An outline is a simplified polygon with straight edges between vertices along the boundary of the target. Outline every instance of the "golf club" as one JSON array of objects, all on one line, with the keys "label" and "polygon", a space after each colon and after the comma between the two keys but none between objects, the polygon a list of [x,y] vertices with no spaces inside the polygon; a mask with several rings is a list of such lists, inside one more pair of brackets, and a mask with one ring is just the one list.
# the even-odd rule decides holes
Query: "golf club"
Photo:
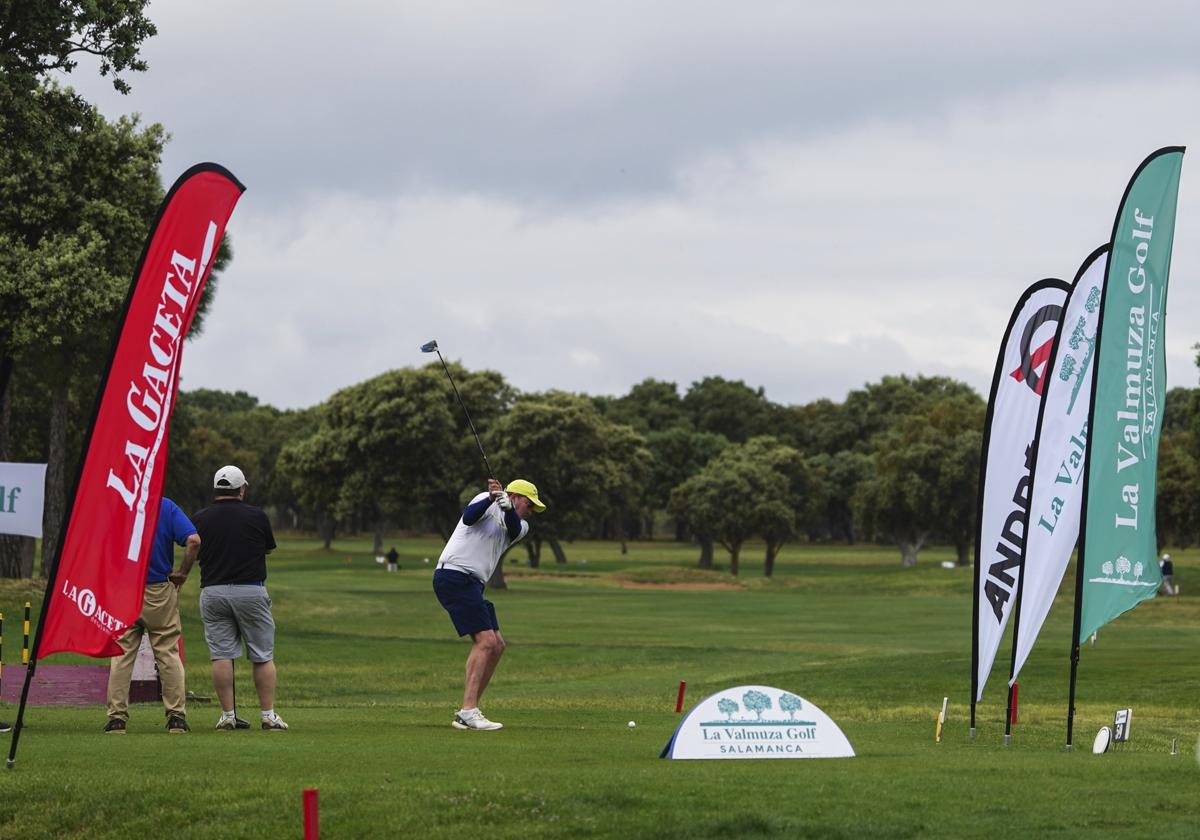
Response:
[{"label": "golf club", "polygon": [[432,352],[436,353],[443,367],[466,418],[469,426],[474,436],[490,479],[496,480],[478,434],[475,428],[468,411],[456,386],[449,370],[441,354],[436,340],[432,340],[420,346],[421,351],[425,353]]}]

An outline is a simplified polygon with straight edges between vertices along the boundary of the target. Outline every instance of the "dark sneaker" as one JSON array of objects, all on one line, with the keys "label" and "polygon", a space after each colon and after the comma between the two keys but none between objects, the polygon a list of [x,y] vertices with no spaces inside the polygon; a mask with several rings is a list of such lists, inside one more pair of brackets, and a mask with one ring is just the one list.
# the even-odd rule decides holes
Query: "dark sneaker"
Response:
[{"label": "dark sneaker", "polygon": [[108,720],[104,728],[104,732],[107,734],[120,734],[122,735],[126,733],[126,721],[121,719],[113,718]]},{"label": "dark sneaker", "polygon": [[235,716],[234,721],[234,728],[239,730],[248,729],[252,728],[250,722],[244,719]]},{"label": "dark sneaker", "polygon": [[190,732],[190,728],[185,719],[177,715],[172,715],[168,718],[167,725],[168,732],[174,734]]},{"label": "dark sneaker", "polygon": [[0,733],[8,732],[12,731],[13,727],[11,723],[4,721],[0,721]]},{"label": "dark sneaker", "polygon": [[277,714],[270,717],[263,717],[261,725],[263,730],[274,731],[286,731],[289,727]]}]

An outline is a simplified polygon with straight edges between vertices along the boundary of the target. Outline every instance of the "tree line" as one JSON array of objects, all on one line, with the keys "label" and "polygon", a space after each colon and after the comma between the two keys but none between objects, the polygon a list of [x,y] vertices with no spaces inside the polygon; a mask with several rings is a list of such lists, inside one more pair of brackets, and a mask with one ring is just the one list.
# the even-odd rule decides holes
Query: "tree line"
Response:
[{"label": "tree line", "polygon": [[[555,391],[522,394],[495,371],[470,371],[457,364],[451,368],[501,479],[523,475],[538,483],[551,507],[525,545],[531,565],[541,564],[543,548],[561,563],[573,539],[643,539],[665,524],[675,539],[695,541],[700,566],[713,567],[718,545],[737,575],[747,541],[762,540],[762,571],[770,576],[781,545],[794,540],[886,541],[895,545],[907,566],[930,541],[953,544],[961,564],[969,562],[974,533],[984,402],[968,385],[942,377],[889,376],[850,392],[842,403],[824,399],[797,406],[772,403],[760,388],[714,376],[680,387],[648,378],[617,398]],[[138,48],[155,30],[144,14],[145,0],[38,4],[0,1],[7,21],[0,91],[0,460],[48,462],[42,567],[53,554],[112,335],[142,244],[164,193],[159,168],[166,130],[129,116],[110,120],[47,74],[70,72],[79,53],[93,54],[119,91],[129,89],[123,74],[145,70]],[[208,503],[212,472],[224,463],[239,463],[251,478],[252,495],[282,526],[316,531],[327,545],[339,531],[374,532],[377,549],[389,528],[449,534],[466,499],[482,488],[485,475],[475,442],[439,365],[394,370],[339,391],[318,406],[302,410],[278,410],[247,394],[198,389],[182,393],[172,419],[166,491],[190,512]],[[1176,388],[1167,397],[1160,451],[1158,521],[1160,540],[1185,546],[1199,539],[1197,466],[1200,461],[1200,390]],[[29,576],[33,571],[32,541],[0,536],[0,576]],[[191,334],[199,332],[220,271],[232,257],[226,237]]]}]

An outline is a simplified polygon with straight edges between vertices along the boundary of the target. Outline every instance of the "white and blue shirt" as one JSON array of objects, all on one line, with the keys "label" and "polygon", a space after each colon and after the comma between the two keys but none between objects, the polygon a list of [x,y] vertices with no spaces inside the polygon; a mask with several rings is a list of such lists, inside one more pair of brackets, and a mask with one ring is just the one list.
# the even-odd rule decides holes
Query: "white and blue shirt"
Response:
[{"label": "white and blue shirt", "polygon": [[467,573],[484,583],[489,580],[504,552],[528,533],[529,524],[511,511],[506,514],[494,501],[490,502],[490,495],[485,491],[474,497],[464,512],[442,552],[438,562],[438,568],[448,568]]}]

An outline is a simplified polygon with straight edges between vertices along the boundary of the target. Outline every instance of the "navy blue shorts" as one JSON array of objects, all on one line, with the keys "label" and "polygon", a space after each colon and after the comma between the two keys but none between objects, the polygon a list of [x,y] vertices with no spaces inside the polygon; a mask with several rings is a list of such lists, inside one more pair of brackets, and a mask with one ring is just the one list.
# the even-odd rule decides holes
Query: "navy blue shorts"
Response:
[{"label": "navy blue shorts", "polygon": [[449,614],[460,637],[488,630],[500,631],[493,603],[483,598],[484,584],[469,574],[444,568],[435,570],[433,578],[433,589],[440,602]]}]

